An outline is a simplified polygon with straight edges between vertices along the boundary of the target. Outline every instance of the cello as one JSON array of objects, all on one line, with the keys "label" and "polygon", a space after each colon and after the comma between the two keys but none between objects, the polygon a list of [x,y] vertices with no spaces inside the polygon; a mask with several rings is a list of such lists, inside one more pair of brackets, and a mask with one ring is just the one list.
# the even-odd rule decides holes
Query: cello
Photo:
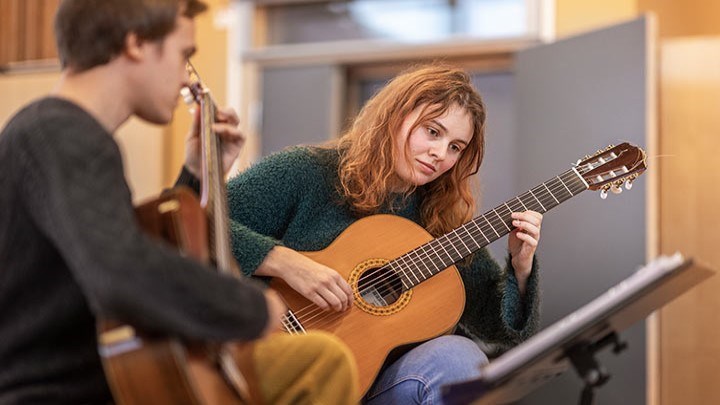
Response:
[{"label": "cello", "polygon": [[[163,404],[253,404],[261,402],[251,362],[252,344],[187,342],[174,337],[154,336],[117,321],[104,319],[98,321],[98,348],[106,376],[114,398],[118,404],[129,405],[142,403]],[[184,255],[210,265],[219,272],[243,278],[232,255],[227,224],[227,208],[220,140],[212,128],[216,115],[216,106],[194,67],[188,61],[188,71],[195,80],[181,92],[186,102],[196,104],[200,110],[200,136],[202,161],[201,190],[200,200],[185,186],[166,191],[158,198],[136,207],[136,215],[143,230],[152,236],[172,244]]]}]

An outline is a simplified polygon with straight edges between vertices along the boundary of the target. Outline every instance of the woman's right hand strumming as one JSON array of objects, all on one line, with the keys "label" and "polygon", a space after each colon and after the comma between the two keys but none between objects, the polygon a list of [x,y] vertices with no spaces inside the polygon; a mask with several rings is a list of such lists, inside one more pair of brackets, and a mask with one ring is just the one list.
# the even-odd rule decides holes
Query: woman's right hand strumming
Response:
[{"label": "woman's right hand strumming", "polygon": [[256,271],[254,275],[277,277],[283,279],[289,286],[324,310],[344,311],[352,305],[353,299],[353,293],[350,286],[339,273],[328,267],[314,261],[296,251],[283,246],[276,246],[269,253]]}]

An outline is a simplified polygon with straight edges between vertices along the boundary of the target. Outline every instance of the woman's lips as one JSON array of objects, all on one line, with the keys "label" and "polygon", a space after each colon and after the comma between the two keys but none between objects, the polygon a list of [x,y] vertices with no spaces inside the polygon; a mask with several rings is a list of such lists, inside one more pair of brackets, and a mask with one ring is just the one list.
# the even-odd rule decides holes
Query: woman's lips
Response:
[{"label": "woman's lips", "polygon": [[436,172],[436,170],[434,166],[424,162],[418,160],[418,162],[426,173],[431,174]]}]

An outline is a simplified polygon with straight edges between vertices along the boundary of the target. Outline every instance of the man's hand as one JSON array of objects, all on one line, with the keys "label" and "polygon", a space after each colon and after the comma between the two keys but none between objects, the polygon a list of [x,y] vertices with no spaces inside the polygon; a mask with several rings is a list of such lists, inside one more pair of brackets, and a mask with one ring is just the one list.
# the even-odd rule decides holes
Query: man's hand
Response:
[{"label": "man's hand", "polygon": [[[221,144],[224,175],[230,170],[233,164],[238,157],[246,139],[245,135],[238,127],[240,121],[235,111],[230,108],[216,110],[215,120],[212,129],[221,141]],[[200,123],[200,115],[199,108],[196,107],[191,128],[186,139],[186,155],[185,166],[196,178],[201,178],[201,162]]]}]

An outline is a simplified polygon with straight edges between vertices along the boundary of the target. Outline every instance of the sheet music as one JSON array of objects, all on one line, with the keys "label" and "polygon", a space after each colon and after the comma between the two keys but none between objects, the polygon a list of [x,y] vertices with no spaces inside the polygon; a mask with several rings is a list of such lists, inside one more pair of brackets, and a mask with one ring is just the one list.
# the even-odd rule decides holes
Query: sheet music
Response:
[{"label": "sheet music", "polygon": [[677,253],[671,256],[662,256],[642,267],[630,276],[618,284],[612,287],[603,294],[589,303],[535,335],[522,344],[512,349],[483,367],[481,371],[481,378],[493,381],[509,373],[557,344],[561,340],[570,338],[572,334],[619,306],[638,292],[679,267],[684,260],[681,254]]}]

